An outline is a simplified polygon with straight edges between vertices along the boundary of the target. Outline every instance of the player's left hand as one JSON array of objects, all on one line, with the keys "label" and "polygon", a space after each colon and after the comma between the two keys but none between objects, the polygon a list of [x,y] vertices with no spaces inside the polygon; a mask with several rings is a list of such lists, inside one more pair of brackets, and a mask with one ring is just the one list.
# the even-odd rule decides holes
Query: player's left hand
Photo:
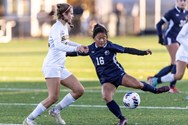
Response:
[{"label": "player's left hand", "polygon": [[152,55],[152,51],[149,49],[147,50],[146,51],[147,55]]}]

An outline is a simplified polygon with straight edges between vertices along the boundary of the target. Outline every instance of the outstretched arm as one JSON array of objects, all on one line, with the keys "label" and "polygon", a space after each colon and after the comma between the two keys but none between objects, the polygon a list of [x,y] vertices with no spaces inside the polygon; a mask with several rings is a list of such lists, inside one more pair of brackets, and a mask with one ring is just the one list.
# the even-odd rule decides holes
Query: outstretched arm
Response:
[{"label": "outstretched arm", "polygon": [[124,53],[126,53],[136,55],[146,55],[150,54],[151,56],[152,52],[152,51],[148,49],[149,50],[142,51],[144,50],[137,50],[139,49],[125,47]]}]

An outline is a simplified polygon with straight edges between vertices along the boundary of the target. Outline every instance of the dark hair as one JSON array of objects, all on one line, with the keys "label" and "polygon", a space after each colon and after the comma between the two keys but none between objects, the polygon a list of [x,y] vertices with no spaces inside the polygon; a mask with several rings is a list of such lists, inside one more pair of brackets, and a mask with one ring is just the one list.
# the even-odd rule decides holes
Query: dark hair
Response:
[{"label": "dark hair", "polygon": [[61,19],[65,21],[69,24],[71,28],[75,26],[72,25],[72,22],[67,22],[69,21],[65,20],[64,15],[63,17],[62,13],[66,13],[66,14],[71,10],[69,9],[73,8],[70,4],[66,3],[59,3],[61,4],[57,4],[57,15],[58,19]]},{"label": "dark hair", "polygon": [[93,29],[93,38],[99,33],[104,33],[108,36],[107,32],[108,32],[106,28],[102,25],[100,24],[96,24]]}]

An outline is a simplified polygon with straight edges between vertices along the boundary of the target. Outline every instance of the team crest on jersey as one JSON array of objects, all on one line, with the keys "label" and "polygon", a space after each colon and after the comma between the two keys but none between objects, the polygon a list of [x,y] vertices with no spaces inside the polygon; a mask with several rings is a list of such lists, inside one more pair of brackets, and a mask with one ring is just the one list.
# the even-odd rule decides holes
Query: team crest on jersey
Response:
[{"label": "team crest on jersey", "polygon": [[66,45],[67,45],[67,42],[65,40],[69,39],[69,36],[68,35],[64,35],[61,37],[61,41]]},{"label": "team crest on jersey", "polygon": [[176,14],[176,17],[180,16],[178,15],[180,14]]},{"label": "team crest on jersey", "polygon": [[62,41],[69,39],[69,36],[67,35],[63,35],[61,38]]},{"label": "team crest on jersey", "polygon": [[109,55],[110,53],[109,49],[108,51],[107,49],[104,53],[106,54],[104,55]]}]

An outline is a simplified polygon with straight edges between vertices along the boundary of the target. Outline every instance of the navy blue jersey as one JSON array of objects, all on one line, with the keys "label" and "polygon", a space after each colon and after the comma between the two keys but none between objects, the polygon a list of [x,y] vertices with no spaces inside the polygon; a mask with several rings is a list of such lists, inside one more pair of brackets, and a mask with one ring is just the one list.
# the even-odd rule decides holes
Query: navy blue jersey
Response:
[{"label": "navy blue jersey", "polygon": [[[100,48],[97,47],[94,43],[88,46],[89,48],[89,53],[88,53],[95,67],[97,75],[101,83],[102,84],[106,82],[112,82],[110,83],[117,84],[121,84],[121,81],[123,79],[121,79],[125,73],[123,68],[119,62],[117,61],[116,57],[116,53],[123,53],[125,49],[125,48],[121,46],[108,41],[106,45],[104,47]],[[120,83],[113,83],[114,82],[120,82]]]},{"label": "navy blue jersey", "polygon": [[186,16],[188,15],[188,11],[186,10],[180,10],[180,9],[176,7],[172,9],[167,12],[162,19],[163,21],[168,22],[169,22],[168,25],[168,26],[165,32],[165,43],[168,45],[172,43],[170,42],[176,42],[176,38],[181,29],[186,22]]},{"label": "navy blue jersey", "polygon": [[101,84],[106,83],[111,83],[117,87],[120,85],[121,85],[122,79],[125,74],[124,70],[120,63],[117,61],[116,56],[117,53],[127,53],[135,55],[139,55],[141,56],[146,55],[149,53],[146,51],[144,51],[133,48],[124,47],[113,43],[109,41],[108,40],[106,44],[104,47],[100,47],[100,48],[96,46],[95,42],[88,46],[90,52],[86,53],[68,52],[67,51],[66,56],[79,56],[77,55],[85,56],[89,55],[95,67],[97,75],[99,79]]}]

